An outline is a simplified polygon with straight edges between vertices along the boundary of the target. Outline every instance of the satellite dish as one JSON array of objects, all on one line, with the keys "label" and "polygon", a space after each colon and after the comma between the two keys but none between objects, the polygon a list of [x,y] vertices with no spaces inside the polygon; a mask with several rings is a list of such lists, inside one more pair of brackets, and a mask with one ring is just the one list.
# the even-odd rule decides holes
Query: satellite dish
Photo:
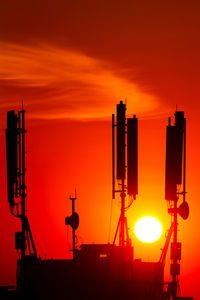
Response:
[{"label": "satellite dish", "polygon": [[189,206],[187,202],[185,201],[179,206],[178,211],[179,215],[185,220],[188,218],[189,214]]},{"label": "satellite dish", "polygon": [[66,217],[65,220],[65,225],[69,225],[73,228],[72,229],[76,230],[78,228],[79,224],[79,216],[75,211],[70,217]]}]

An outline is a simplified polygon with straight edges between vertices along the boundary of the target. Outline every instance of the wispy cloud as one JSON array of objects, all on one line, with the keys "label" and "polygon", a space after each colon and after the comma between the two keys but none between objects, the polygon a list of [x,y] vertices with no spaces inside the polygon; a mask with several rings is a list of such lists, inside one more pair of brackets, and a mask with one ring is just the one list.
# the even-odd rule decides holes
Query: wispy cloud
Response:
[{"label": "wispy cloud", "polygon": [[1,95],[0,105],[4,106],[9,104],[14,105],[23,99],[30,116],[33,118],[58,119],[62,118],[85,119],[104,118],[110,115],[113,110],[114,105],[121,99],[128,99],[128,108],[135,113],[145,112],[149,112],[153,110],[157,107],[157,101],[155,97],[142,91],[138,85],[116,75],[114,68],[106,62],[90,57],[84,54],[48,45],[23,46],[5,43],[0,43],[0,97]]}]

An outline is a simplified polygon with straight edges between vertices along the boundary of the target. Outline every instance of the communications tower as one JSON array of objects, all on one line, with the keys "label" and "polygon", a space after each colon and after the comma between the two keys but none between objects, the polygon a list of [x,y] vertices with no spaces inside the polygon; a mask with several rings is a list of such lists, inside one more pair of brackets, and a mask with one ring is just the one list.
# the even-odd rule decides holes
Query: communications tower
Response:
[{"label": "communications tower", "polygon": [[[135,115],[131,118],[126,119],[126,105],[121,100],[117,107],[117,116],[112,115],[112,178],[112,198],[115,199],[115,194],[119,192],[121,199],[121,210],[119,219],[115,235],[113,244],[115,243],[118,233],[119,235],[119,246],[123,249],[127,246],[131,245],[131,241],[129,237],[127,219],[125,214],[126,210],[132,203],[138,193],[138,120]],[[131,201],[127,207],[126,204],[126,199],[127,193],[131,199]],[[116,190],[116,180],[118,184],[118,188]],[[117,169],[117,172],[114,171]]]},{"label": "communications tower", "polygon": [[21,258],[18,261],[18,268],[20,271],[21,276],[17,286],[21,288],[23,284],[23,268],[25,265],[25,261],[28,256],[33,258],[37,258],[37,253],[29,223],[28,218],[26,214],[26,188],[27,190],[25,179],[26,172],[25,161],[25,132],[26,134],[25,125],[25,111],[23,109],[16,114],[14,110],[8,111],[7,116],[6,141],[6,148],[7,170],[7,180],[8,200],[11,213],[14,217],[18,218],[21,222],[21,231],[15,233],[15,247]]},{"label": "communications tower", "polygon": [[[172,277],[172,281],[168,288],[168,299],[177,300],[178,282],[178,277],[180,274],[181,246],[181,244],[178,240],[177,236],[178,226],[178,215],[180,215],[183,219],[187,219],[189,215],[189,207],[186,201],[186,119],[183,111],[175,111],[175,122],[173,126],[171,123],[171,117],[169,118],[169,122],[167,127],[166,150],[166,162],[165,185],[165,198],[168,202],[169,207],[168,212],[172,217],[173,233],[173,240],[171,243],[171,247],[170,256],[171,260],[170,271]],[[178,201],[182,198],[182,202],[178,207]]]}]

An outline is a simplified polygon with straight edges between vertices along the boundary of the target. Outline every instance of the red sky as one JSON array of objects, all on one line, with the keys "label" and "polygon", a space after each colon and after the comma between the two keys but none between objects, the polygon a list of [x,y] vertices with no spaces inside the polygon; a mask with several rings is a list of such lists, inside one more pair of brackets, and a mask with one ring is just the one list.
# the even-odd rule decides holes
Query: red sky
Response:
[{"label": "red sky", "polygon": [[[187,119],[187,197],[190,207],[190,218],[186,221],[180,220],[179,238],[182,243],[181,281],[183,294],[200,297],[197,286],[200,268],[198,232],[199,220],[198,182],[199,158],[199,142],[198,137],[200,129],[199,119],[200,47],[199,37],[200,23],[200,4],[196,1],[67,1],[17,1],[9,0],[0,2],[0,153],[1,205],[0,238],[1,242],[0,273],[0,284],[14,283],[15,267],[14,233],[18,227],[17,221],[10,215],[6,195],[6,171],[4,130],[6,126],[6,112],[11,109],[20,109],[22,98],[26,109],[27,133],[27,179],[28,189],[27,204],[29,217],[38,250],[42,258],[46,254],[48,258],[67,257],[69,246],[67,242],[67,230],[64,224],[64,218],[71,213],[68,197],[77,186],[78,193],[77,207],[81,220],[78,232],[80,242],[108,242],[111,196],[111,114],[115,112],[115,105],[122,99],[128,98],[128,114],[136,114],[139,119],[139,195],[128,214],[131,235],[135,249],[135,256],[147,260],[158,260],[164,241],[164,236],[153,245],[146,245],[137,241],[133,234],[133,225],[139,217],[150,214],[159,218],[165,231],[169,228],[170,222],[164,197],[165,141],[165,133],[168,116],[173,115],[177,104],[179,109],[185,111]],[[113,202],[112,237],[118,218],[119,199]]]}]

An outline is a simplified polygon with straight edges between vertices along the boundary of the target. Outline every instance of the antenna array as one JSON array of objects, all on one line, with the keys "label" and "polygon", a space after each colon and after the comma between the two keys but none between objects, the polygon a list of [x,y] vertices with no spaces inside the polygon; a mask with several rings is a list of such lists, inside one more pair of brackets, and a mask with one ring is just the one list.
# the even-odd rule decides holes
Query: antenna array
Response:
[{"label": "antenna array", "polygon": [[[186,178],[185,174],[186,170],[186,121],[183,111],[176,111],[175,116],[175,123],[172,127],[171,122],[171,118],[169,118],[169,123],[167,127],[166,150],[165,189],[165,199],[169,202],[169,206],[168,213],[172,215],[173,233],[173,241],[171,244],[171,255],[170,253],[171,263],[170,272],[172,276],[172,298],[173,300],[177,299],[178,279],[178,275],[180,275],[181,246],[181,243],[177,241],[178,221],[178,213],[183,219],[187,219],[189,215],[189,207],[186,201]],[[178,201],[180,196],[183,196],[183,201],[178,208]]]},{"label": "antenna array", "polygon": [[26,171],[25,164],[25,132],[26,134],[25,125],[25,112],[23,109],[16,114],[14,110],[8,111],[7,116],[6,141],[7,174],[8,200],[10,208],[12,215],[16,217],[21,219],[21,223],[22,227],[21,231],[15,233],[15,246],[18,251],[20,251],[22,261],[25,257],[27,247],[30,255],[37,257],[36,249],[34,243],[30,227],[26,213],[26,192],[25,175]]},{"label": "antenna array", "polygon": [[[120,193],[121,201],[121,212],[117,228],[115,235],[113,244],[114,244],[119,230],[119,246],[124,247],[131,243],[128,233],[127,219],[125,215],[125,203],[126,193],[134,199],[136,199],[136,195],[138,194],[138,121],[135,114],[133,118],[126,118],[126,105],[121,101],[117,106],[117,121],[115,125],[115,114],[112,115],[112,137],[113,169],[113,176],[112,180],[113,184],[112,193],[113,200],[115,197],[115,193]],[[119,189],[116,191],[115,184],[116,179],[118,182]],[[116,167],[117,169],[116,175],[115,172]],[[117,141],[115,144],[115,139]]]}]

